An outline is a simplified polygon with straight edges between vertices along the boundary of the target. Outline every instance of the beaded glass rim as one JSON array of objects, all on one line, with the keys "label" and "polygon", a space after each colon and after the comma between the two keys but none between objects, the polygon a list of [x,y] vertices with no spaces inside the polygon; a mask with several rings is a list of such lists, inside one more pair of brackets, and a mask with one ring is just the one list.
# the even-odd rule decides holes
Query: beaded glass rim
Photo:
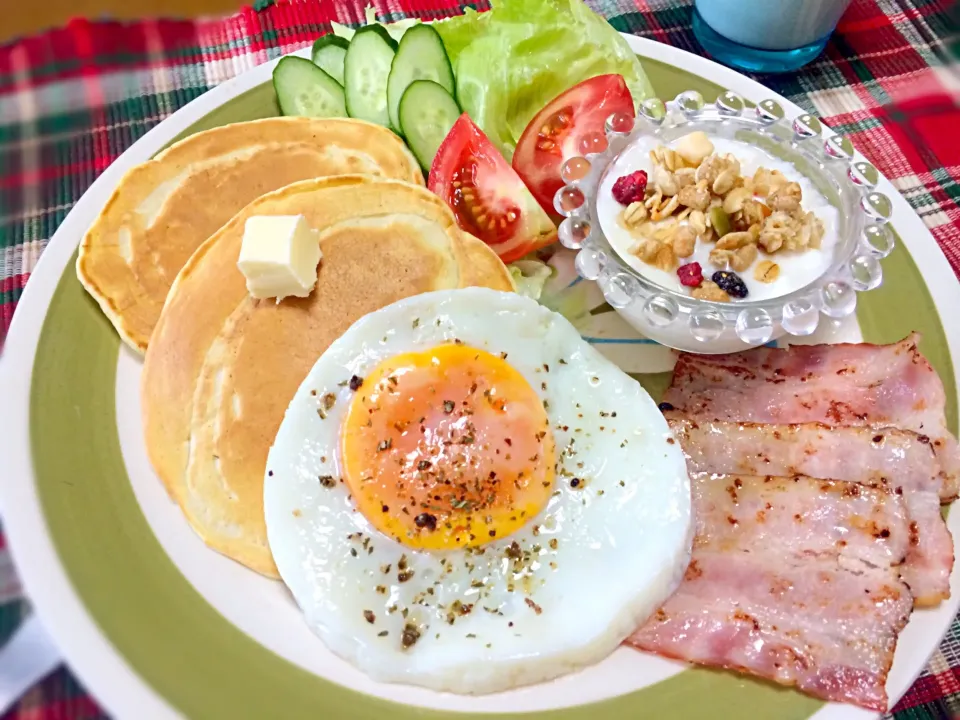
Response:
[{"label": "beaded glass rim", "polygon": [[[880,261],[893,251],[894,235],[888,224],[893,213],[891,199],[876,190],[880,174],[870,163],[857,159],[849,138],[832,134],[826,137],[820,120],[804,113],[791,122],[780,104],[768,98],[751,109],[735,92],[724,92],[709,106],[697,91],[686,91],[667,103],[655,98],[643,102],[636,117],[615,113],[605,120],[605,132],[588,135],[581,140],[578,156],[568,159],[560,169],[564,185],[555,194],[554,207],[564,218],[558,230],[561,244],[577,252],[575,264],[580,277],[597,282],[607,302],[618,311],[637,305],[646,323],[663,330],[685,318],[690,335],[701,344],[715,340],[732,328],[741,342],[754,346],[770,341],[778,329],[795,336],[811,335],[817,328],[822,315],[839,320],[855,313],[857,293],[874,289],[883,282]],[[622,262],[602,231],[597,211],[597,194],[606,172],[625,149],[641,138],[662,138],[665,144],[683,134],[698,130],[768,147],[782,154],[816,185],[841,212],[840,235],[831,264],[817,279],[797,290],[771,299],[723,303],[701,300],[657,284]]]}]

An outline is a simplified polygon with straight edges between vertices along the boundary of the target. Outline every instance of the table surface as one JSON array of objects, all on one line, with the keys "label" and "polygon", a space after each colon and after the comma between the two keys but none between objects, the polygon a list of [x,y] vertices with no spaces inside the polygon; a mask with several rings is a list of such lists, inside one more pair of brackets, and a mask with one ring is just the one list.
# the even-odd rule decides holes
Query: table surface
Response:
[{"label": "table surface", "polygon": [[[366,0],[293,0],[276,5],[263,0],[231,17],[218,20],[117,22],[74,20],[61,29],[0,47],[0,347],[19,297],[50,236],[85,189],[126,148],[165,117],[211,87],[277,55],[305,46],[333,21],[360,23]],[[892,181],[929,227],[956,272],[960,273],[960,141],[959,78],[951,67],[950,52],[958,37],[949,16],[950,0],[854,0],[822,57],[797,74],[756,78],[844,134]],[[896,718],[960,718],[960,622],[956,621],[927,668],[893,713]],[[690,0],[587,0],[618,29],[700,53],[690,28]],[[44,720],[107,717],[66,669],[60,668],[30,691],[2,720]],[[0,532],[0,642],[4,641],[29,612]],[[379,16],[395,20],[408,15],[432,18],[455,14],[462,4],[456,0],[380,0],[374,3]]]},{"label": "table surface", "polygon": [[5,2],[3,21],[0,25],[0,43],[6,43],[22,37],[60,26],[73,17],[128,19],[139,19],[155,17],[178,18],[197,18],[207,16],[221,16],[235,11],[247,3],[242,0],[45,0],[41,2]]}]

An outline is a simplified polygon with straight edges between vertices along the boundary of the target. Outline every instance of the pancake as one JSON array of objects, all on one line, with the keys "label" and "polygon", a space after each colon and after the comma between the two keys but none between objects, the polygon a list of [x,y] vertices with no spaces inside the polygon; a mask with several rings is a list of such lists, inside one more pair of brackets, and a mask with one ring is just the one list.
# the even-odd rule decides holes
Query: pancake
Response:
[{"label": "pancake", "polygon": [[515,291],[516,287],[512,276],[506,266],[491,247],[468,232],[460,232],[465,256],[462,269],[463,275],[461,282],[463,287],[492,287],[505,290]]},{"label": "pancake", "polygon": [[[428,291],[474,285],[509,291],[514,288],[504,265],[475,238],[462,235],[444,201],[417,185],[362,176],[342,176],[303,181],[261,197],[241,211],[198,249],[181,271],[171,291],[146,354],[141,387],[145,440],[152,464],[193,527],[209,546],[267,576],[278,576],[267,544],[263,512],[263,476],[268,452],[290,400],[319,355],[357,319],[399,299]],[[280,302],[250,298],[237,264],[245,220],[252,215],[304,215],[309,225],[318,231],[323,255],[314,292],[308,298],[289,298]]]},{"label": "pancake", "polygon": [[399,137],[380,126],[352,119],[318,119],[283,117],[232,124],[189,136],[126,174],[81,243],[77,265],[78,276],[127,344],[141,353],[145,350],[174,278],[195,250],[230,218],[257,197],[300,180],[323,176],[360,173],[424,184],[417,162]]}]

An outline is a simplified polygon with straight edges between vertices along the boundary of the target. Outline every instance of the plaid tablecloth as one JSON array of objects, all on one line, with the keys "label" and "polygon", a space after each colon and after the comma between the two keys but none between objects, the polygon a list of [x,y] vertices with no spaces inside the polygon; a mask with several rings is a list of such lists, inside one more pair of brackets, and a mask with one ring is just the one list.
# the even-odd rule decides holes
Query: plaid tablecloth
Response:
[{"label": "plaid tablecloth", "polygon": [[[0,47],[0,346],[21,292],[54,230],[87,187],[126,148],[165,117],[211,87],[280,54],[303,47],[329,28],[328,22],[361,23],[365,0],[264,1],[227,19],[192,21],[152,21],[130,24],[73,20],[68,27]],[[759,80],[849,136],[905,196],[932,231],[955,270],[960,274],[960,112],[957,108],[960,80],[950,56],[958,41],[948,0],[854,0],[824,56],[801,72],[787,77],[759,76]],[[700,53],[691,31],[691,0],[587,0],[618,29]],[[956,622],[928,667],[895,710],[896,719],[960,717],[960,622]],[[3,720],[47,720],[107,717],[66,669],[59,669],[30,691]],[[28,612],[0,533],[0,642],[4,641]],[[434,18],[456,13],[462,4],[456,0],[376,0],[377,14],[394,20],[409,15]]]}]

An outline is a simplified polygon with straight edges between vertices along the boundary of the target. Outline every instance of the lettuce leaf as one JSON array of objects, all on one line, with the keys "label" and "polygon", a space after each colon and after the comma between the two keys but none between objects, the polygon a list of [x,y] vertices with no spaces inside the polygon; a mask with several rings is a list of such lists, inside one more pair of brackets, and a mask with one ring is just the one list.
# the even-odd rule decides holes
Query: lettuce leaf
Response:
[{"label": "lettuce leaf", "polygon": [[636,103],[654,94],[639,61],[622,36],[602,18],[594,13],[580,0],[492,0],[492,10],[480,13],[468,8],[464,15],[435,22],[434,26],[442,37],[456,76],[458,102],[509,160],[521,134],[534,115],[556,96],[585,79],[607,73],[618,73],[624,77]]},{"label": "lettuce leaf", "polygon": [[[399,42],[406,30],[422,21],[416,18],[410,18],[390,23],[382,23],[377,21],[375,9],[372,5],[367,5],[365,9],[365,25],[378,24],[382,26],[395,41]],[[336,35],[350,41],[355,33],[354,29],[348,26],[334,21],[331,23],[333,32]]]},{"label": "lettuce leaf", "polygon": [[507,266],[513,279],[517,293],[538,301],[542,294],[545,285],[554,272],[549,265],[538,260],[525,259],[516,261]]}]

